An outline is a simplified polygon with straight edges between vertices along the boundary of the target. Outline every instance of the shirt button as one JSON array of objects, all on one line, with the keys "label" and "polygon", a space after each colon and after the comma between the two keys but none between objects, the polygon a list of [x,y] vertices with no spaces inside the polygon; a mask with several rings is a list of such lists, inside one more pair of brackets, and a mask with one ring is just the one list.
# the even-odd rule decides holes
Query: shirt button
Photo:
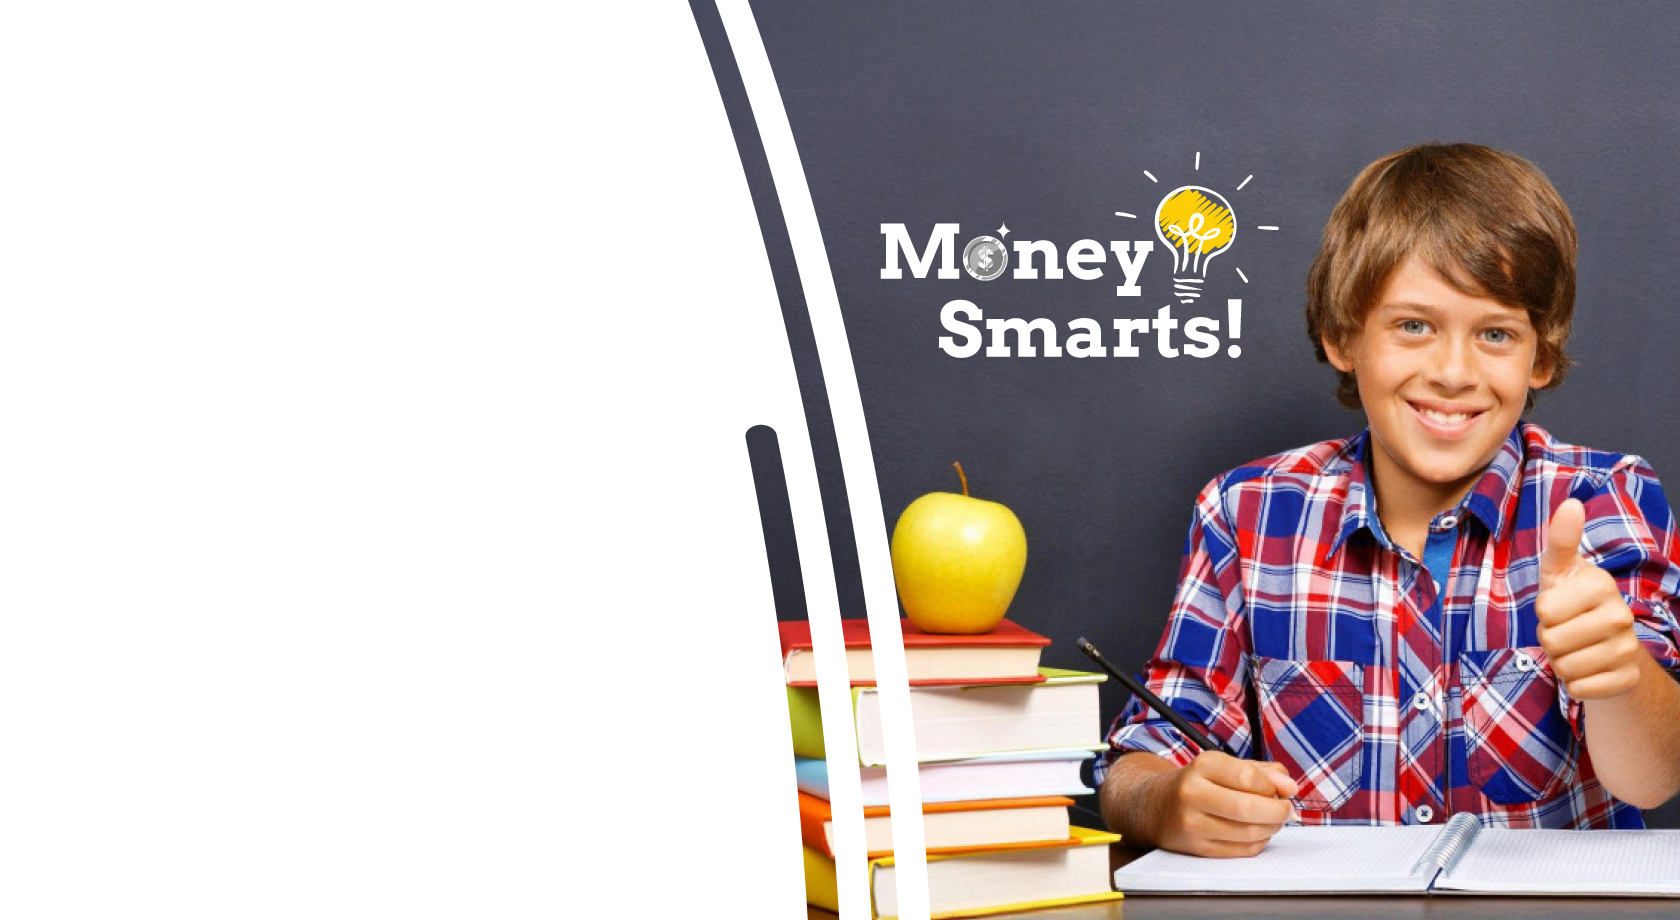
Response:
[{"label": "shirt button", "polygon": [[1415,808],[1414,815],[1415,820],[1421,824],[1426,824],[1433,820],[1434,815],[1432,808],[1427,805],[1420,805]]},{"label": "shirt button", "polygon": [[1454,514],[1449,514],[1439,520],[1439,530],[1449,530],[1456,526],[1460,519]]},{"label": "shirt button", "polygon": [[1431,706],[1431,701],[1429,696],[1425,693],[1419,691],[1414,698],[1414,708],[1420,711],[1427,711]]},{"label": "shirt button", "polygon": [[1516,669],[1520,672],[1529,672],[1535,669],[1536,664],[1533,658],[1525,652],[1519,652],[1515,657],[1514,662]]}]

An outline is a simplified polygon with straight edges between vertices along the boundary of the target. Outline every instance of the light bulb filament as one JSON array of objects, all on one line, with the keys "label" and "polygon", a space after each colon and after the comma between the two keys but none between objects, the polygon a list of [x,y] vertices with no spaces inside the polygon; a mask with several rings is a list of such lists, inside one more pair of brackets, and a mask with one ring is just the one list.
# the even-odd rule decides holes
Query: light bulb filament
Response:
[{"label": "light bulb filament", "polygon": [[[1190,228],[1186,230],[1175,224],[1169,225],[1168,231],[1179,237],[1184,251],[1184,259],[1187,267],[1194,271],[1199,265],[1201,256],[1207,242],[1220,236],[1222,228],[1215,226],[1202,233],[1202,228],[1205,222],[1204,215],[1198,212],[1190,215],[1188,222]],[[1192,262],[1191,240],[1196,242],[1193,261]]]}]

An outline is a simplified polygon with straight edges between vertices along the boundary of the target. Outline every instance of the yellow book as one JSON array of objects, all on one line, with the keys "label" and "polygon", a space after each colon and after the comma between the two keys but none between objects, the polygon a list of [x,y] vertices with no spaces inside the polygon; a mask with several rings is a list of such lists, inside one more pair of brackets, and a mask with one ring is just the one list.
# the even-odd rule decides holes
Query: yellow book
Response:
[{"label": "yellow book", "polygon": [[[1118,899],[1122,893],[1113,890],[1109,868],[1108,845],[1120,841],[1118,835],[1073,826],[1066,841],[1023,844],[945,856],[928,856],[927,873],[930,913],[935,920],[976,917],[1009,912]],[[804,853],[808,903],[832,911],[838,911],[835,862],[819,851],[806,846]],[[868,861],[872,916],[878,920],[897,918],[896,862],[889,856]]]},{"label": "yellow book", "polygon": [[805,884],[808,904],[838,913],[839,909],[838,902],[835,862],[822,852],[807,845],[803,847]]}]

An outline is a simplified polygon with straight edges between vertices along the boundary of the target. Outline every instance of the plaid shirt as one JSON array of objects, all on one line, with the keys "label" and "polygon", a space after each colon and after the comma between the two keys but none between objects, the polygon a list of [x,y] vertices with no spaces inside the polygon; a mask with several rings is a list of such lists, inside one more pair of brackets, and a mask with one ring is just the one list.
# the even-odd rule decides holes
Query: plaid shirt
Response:
[{"label": "plaid shirt", "polygon": [[[1534,607],[1545,528],[1555,507],[1573,496],[1586,508],[1584,554],[1615,577],[1635,616],[1638,639],[1671,674],[1680,666],[1680,638],[1671,601],[1680,590],[1676,523],[1655,473],[1643,459],[1560,444],[1538,426],[1520,422],[1466,498],[1432,520],[1422,560],[1395,543],[1383,531],[1364,463],[1369,433],[1285,453],[1230,471],[1209,484],[1198,498],[1174,603],[1158,650],[1141,676],[1158,695],[1236,754],[1282,762],[1301,786],[1296,802],[1304,824],[1438,823],[1456,811],[1477,814],[1483,824],[1519,827],[1642,827],[1637,809],[1612,797],[1598,781],[1583,741],[1582,704],[1568,697],[1537,640]],[[1108,761],[1125,751],[1150,751],[1184,765],[1197,751],[1179,732],[1133,699],[1113,725]]]}]

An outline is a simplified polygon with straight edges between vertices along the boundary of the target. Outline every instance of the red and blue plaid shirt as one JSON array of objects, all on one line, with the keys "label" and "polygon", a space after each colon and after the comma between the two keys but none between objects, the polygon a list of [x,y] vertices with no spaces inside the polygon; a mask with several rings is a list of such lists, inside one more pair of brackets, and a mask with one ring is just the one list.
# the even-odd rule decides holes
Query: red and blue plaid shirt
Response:
[{"label": "red and blue plaid shirt", "polygon": [[[1536,425],[1521,422],[1464,500],[1432,520],[1423,559],[1416,558],[1384,533],[1364,461],[1369,434],[1313,445],[1240,467],[1211,482],[1199,496],[1166,633],[1142,676],[1153,691],[1235,754],[1282,762],[1301,786],[1296,802],[1304,824],[1438,823],[1454,812],[1472,812],[1485,824],[1518,827],[1642,827],[1638,810],[1612,797],[1597,779],[1584,742],[1581,702],[1568,698],[1537,641],[1534,608],[1544,532],[1553,510],[1570,496],[1586,505],[1584,554],[1615,577],[1636,618],[1637,637],[1667,670],[1680,669],[1680,635],[1672,601],[1680,591],[1679,545],[1673,514],[1652,469],[1640,458],[1560,444]],[[1126,751],[1150,751],[1184,765],[1197,751],[1178,731],[1133,699],[1113,725],[1109,760]]]}]

